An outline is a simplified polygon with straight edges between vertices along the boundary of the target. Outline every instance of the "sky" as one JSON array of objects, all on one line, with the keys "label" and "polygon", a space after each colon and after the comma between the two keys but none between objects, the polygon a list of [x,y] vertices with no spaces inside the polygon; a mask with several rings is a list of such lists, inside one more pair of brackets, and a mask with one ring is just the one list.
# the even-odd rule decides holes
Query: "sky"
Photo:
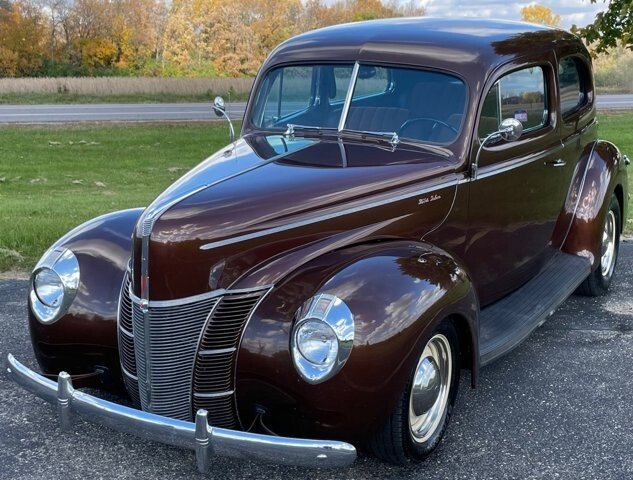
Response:
[{"label": "sky", "polygon": [[496,18],[512,20],[521,20],[521,7],[536,3],[549,7],[556,13],[560,14],[563,28],[569,29],[574,24],[581,27],[593,21],[597,12],[606,10],[607,4],[602,0],[598,0],[596,4],[592,4],[589,0],[542,0],[537,2],[498,0],[421,0],[421,4],[425,7],[427,16],[463,16]]}]

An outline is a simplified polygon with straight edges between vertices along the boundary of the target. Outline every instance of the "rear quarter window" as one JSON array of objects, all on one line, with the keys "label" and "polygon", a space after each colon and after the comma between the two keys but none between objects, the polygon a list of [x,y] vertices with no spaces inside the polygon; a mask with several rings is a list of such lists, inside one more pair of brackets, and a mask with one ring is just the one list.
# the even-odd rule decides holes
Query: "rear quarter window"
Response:
[{"label": "rear quarter window", "polygon": [[563,116],[574,111],[585,103],[586,97],[584,75],[586,70],[579,59],[572,57],[566,57],[560,61],[558,69],[558,77],[560,96],[561,112]]}]

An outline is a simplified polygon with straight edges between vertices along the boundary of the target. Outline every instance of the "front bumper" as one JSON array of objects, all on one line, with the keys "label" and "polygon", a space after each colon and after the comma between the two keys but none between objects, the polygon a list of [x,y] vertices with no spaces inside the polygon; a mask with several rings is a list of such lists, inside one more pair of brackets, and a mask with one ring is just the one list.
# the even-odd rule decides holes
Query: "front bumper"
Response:
[{"label": "front bumper", "polygon": [[297,466],[334,468],[347,466],[354,462],[357,450],[346,442],[299,439],[264,435],[208,426],[206,410],[198,410],[195,423],[169,418],[127,407],[92,396],[73,388],[69,375],[64,372],[59,374],[58,383],[50,380],[26,367],[9,354],[6,359],[6,373],[19,385],[50,403],[56,404],[63,429],[70,429],[73,415],[77,414],[90,421],[143,438],[195,451],[198,469],[202,472],[207,472],[212,455]]}]

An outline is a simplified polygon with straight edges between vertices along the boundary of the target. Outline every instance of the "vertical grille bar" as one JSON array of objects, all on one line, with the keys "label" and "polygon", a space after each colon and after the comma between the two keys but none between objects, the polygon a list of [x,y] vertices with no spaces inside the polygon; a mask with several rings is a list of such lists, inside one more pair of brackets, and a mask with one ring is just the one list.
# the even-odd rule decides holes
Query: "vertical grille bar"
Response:
[{"label": "vertical grille bar", "polygon": [[119,303],[118,324],[118,336],[120,360],[123,374],[123,378],[125,386],[133,402],[136,406],[140,406],[140,398],[137,378],[136,357],[134,345],[134,333],[133,322],[132,303],[129,292],[131,283],[130,272],[128,271],[125,275],[121,291]]},{"label": "vertical grille bar", "polygon": [[204,324],[219,298],[215,297],[187,304],[164,307],[149,307],[149,336],[151,370],[148,374],[146,366],[147,353],[143,347],[145,341],[143,327],[144,316],[139,305],[133,301],[134,325],[139,333],[135,338],[137,367],[142,409],[161,415],[184,420],[192,420],[191,403],[191,380],[198,340]]},{"label": "vertical grille bar", "polygon": [[229,294],[224,296],[212,312],[203,332],[196,358],[193,381],[193,412],[201,408],[208,410],[208,417],[210,425],[226,428],[234,428],[238,426],[234,394],[234,378],[235,362],[238,344],[245,325],[251,313],[267,291],[259,291],[245,294]]}]

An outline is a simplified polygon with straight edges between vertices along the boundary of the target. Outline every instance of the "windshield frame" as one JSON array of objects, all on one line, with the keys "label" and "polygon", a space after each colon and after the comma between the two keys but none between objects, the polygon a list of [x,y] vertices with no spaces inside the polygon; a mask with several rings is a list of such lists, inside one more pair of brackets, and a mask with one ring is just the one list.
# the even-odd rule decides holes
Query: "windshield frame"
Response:
[{"label": "windshield frame", "polygon": [[[337,126],[333,131],[343,135],[345,131],[354,131],[358,134],[362,131],[351,130],[345,127],[354,94],[359,71],[362,66],[369,66],[420,71],[441,74],[458,79],[463,85],[465,98],[462,119],[456,136],[450,142],[433,142],[407,137],[400,137],[401,142],[405,144],[441,147],[454,151],[467,133],[470,110],[470,84],[463,75],[454,71],[435,67],[395,63],[366,59],[368,60],[339,60],[335,61],[329,60],[318,60],[287,62],[272,65],[264,71],[259,74],[250,94],[242,126],[241,134],[246,135],[266,133],[267,134],[280,134],[286,130],[287,125],[276,127],[259,127],[254,124],[253,117],[260,93],[271,71],[287,67],[330,66],[352,66],[352,72],[345,96],[342,113]],[[393,88],[391,84],[386,92]],[[394,133],[392,132],[373,132],[378,133]],[[366,96],[378,95],[370,94]]]}]

